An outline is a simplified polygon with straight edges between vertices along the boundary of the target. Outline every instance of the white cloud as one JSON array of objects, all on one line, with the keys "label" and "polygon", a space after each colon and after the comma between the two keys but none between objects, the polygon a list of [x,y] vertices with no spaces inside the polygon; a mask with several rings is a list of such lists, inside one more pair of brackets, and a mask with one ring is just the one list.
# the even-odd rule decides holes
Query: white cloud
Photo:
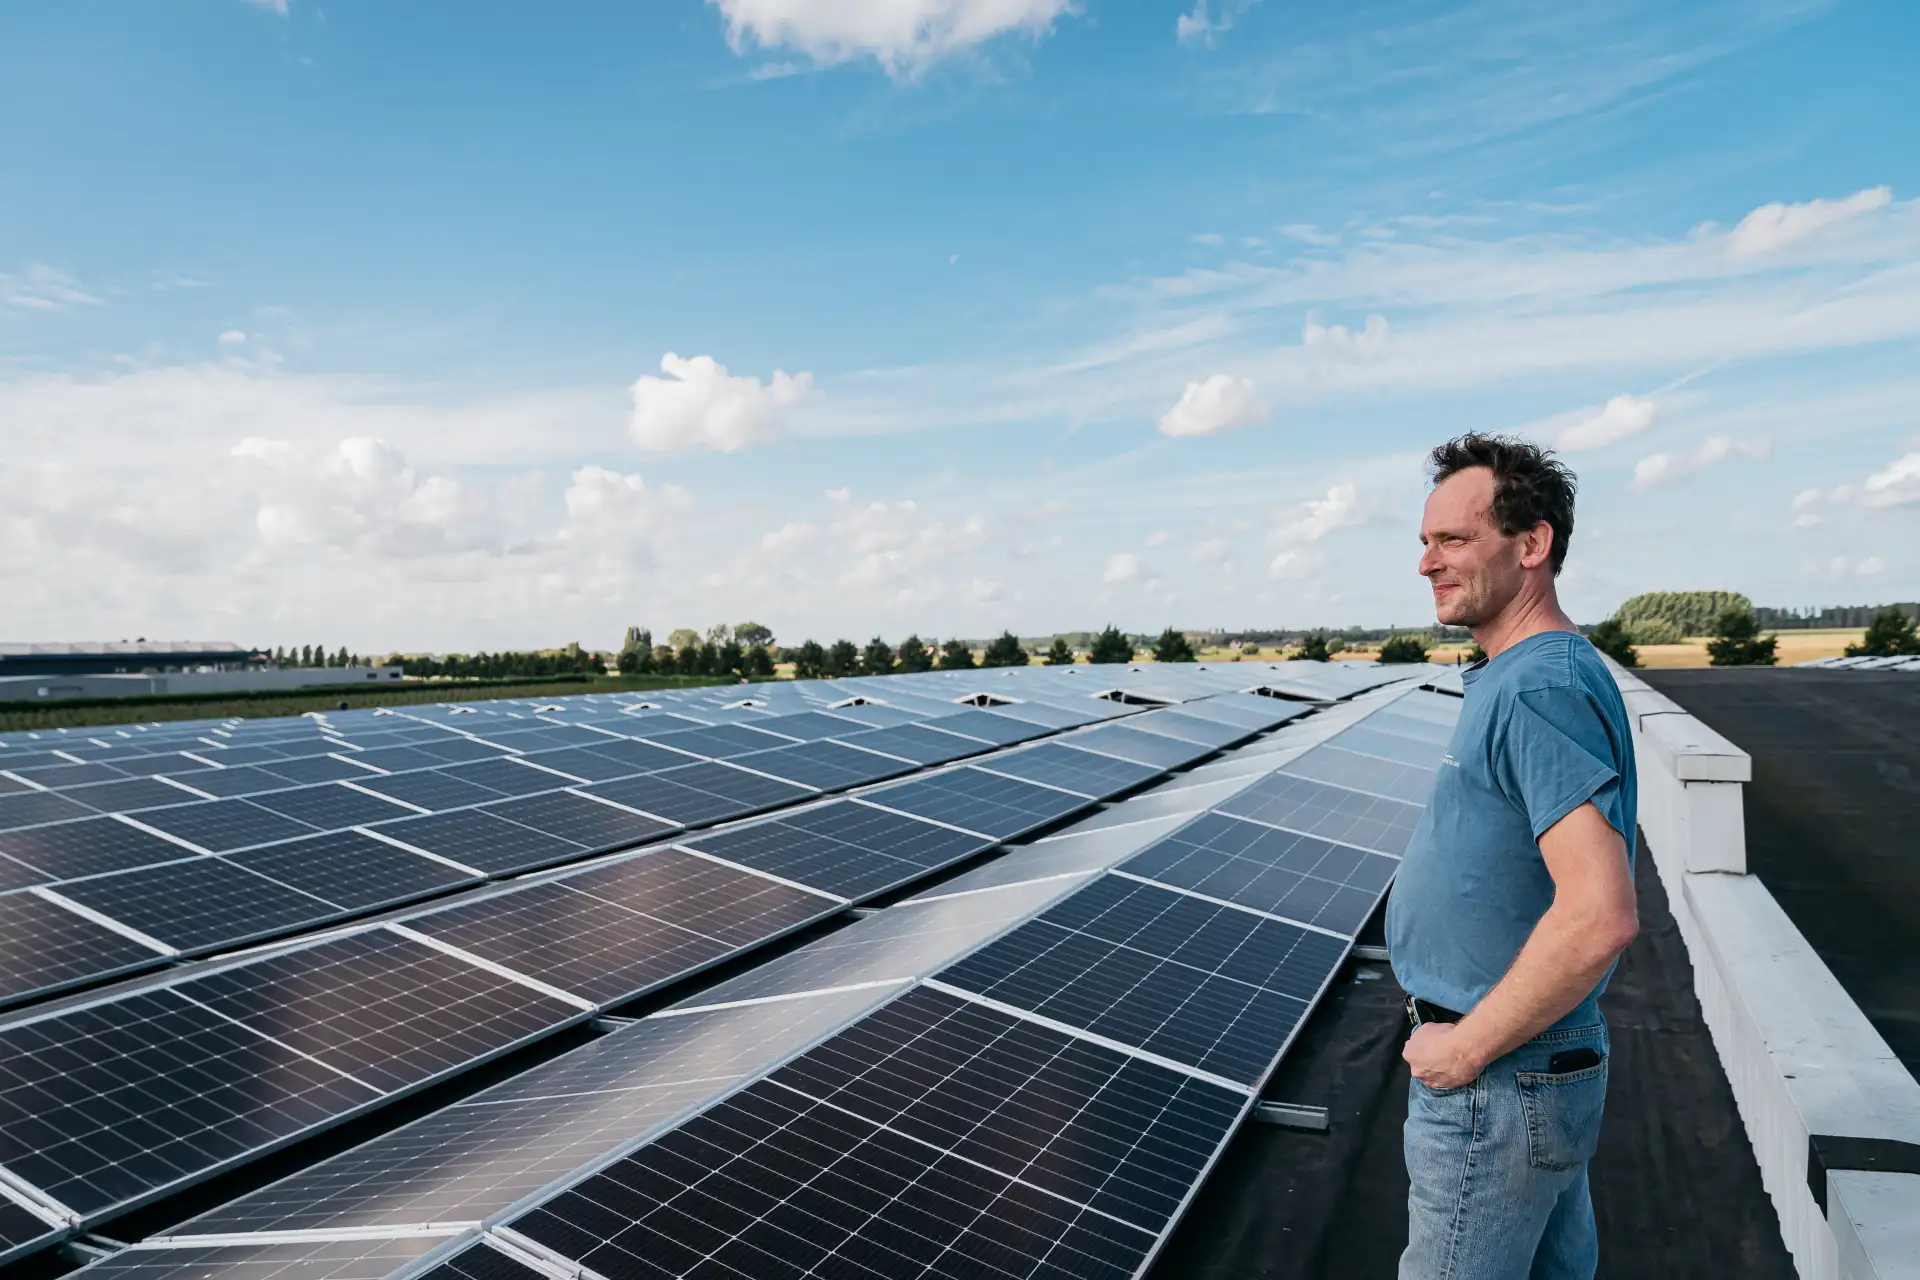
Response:
[{"label": "white cloud", "polygon": [[1303,329],[1301,344],[1310,351],[1319,352],[1342,359],[1367,360],[1382,355],[1388,343],[1390,330],[1385,316],[1369,315],[1362,330],[1355,332],[1342,325],[1323,326],[1310,316]]},{"label": "white cloud", "polygon": [[1162,434],[1174,437],[1214,435],[1226,431],[1258,424],[1266,420],[1267,410],[1250,379],[1217,374],[1201,382],[1189,382],[1177,403],[1159,418],[1158,427]]},{"label": "white cloud", "polygon": [[726,18],[728,43],[738,53],[750,46],[794,49],[824,67],[871,57],[894,77],[909,77],[947,56],[1015,32],[1037,40],[1048,34],[1057,18],[1072,11],[1072,0],[711,0]]},{"label": "white cloud", "polygon": [[1209,246],[1217,246],[1223,243],[1223,237],[1218,233],[1208,232],[1194,234],[1190,238],[1192,243]]},{"label": "white cloud", "polygon": [[1890,507],[1920,501],[1920,451],[1908,453],[1869,477],[1860,488],[1860,499],[1863,505],[1874,507]]},{"label": "white cloud", "polygon": [[1554,440],[1558,448],[1568,451],[1582,451],[1602,448],[1643,432],[1658,420],[1659,408],[1653,400],[1628,394],[1620,394],[1613,397],[1597,412],[1565,428]]},{"label": "white cloud", "polygon": [[244,345],[248,340],[248,335],[244,332],[237,329],[229,329],[219,334],[217,340],[219,344],[226,346]]},{"label": "white cloud", "polygon": [[1232,551],[1232,543],[1224,538],[1207,540],[1195,546],[1192,553],[1194,561],[1204,564],[1219,564],[1228,561]]},{"label": "white cloud", "polygon": [[289,16],[290,8],[290,0],[245,0],[246,3],[254,7],[268,10],[283,18]]},{"label": "white cloud", "polygon": [[820,533],[818,526],[804,522],[790,522],[762,536],[760,540],[761,548],[768,552],[778,554],[803,546],[814,541]]},{"label": "white cloud", "polygon": [[1136,580],[1142,576],[1142,569],[1138,556],[1133,553],[1114,553],[1108,557],[1102,577],[1102,582],[1110,585],[1120,584]]},{"label": "white cloud", "polygon": [[399,451],[382,440],[360,436],[341,441],[334,449],[316,455],[284,440],[250,437],[233,446],[230,456],[246,464],[257,498],[255,522],[262,548],[270,554],[314,546],[385,558],[485,547],[498,536],[475,496],[450,477],[418,475]]},{"label": "white cloud", "polygon": [[0,305],[42,312],[59,312],[75,306],[100,306],[104,300],[90,292],[73,276],[41,263],[28,264],[21,275],[0,274]]},{"label": "white cloud", "polygon": [[784,415],[814,394],[811,373],[788,374],[777,369],[765,386],[757,377],[734,375],[708,355],[683,358],[669,351],[661,358],[661,369],[668,377],[641,376],[629,389],[633,407],[628,426],[633,439],[644,449],[661,452],[698,449],[733,453],[773,438]]},{"label": "white cloud", "polygon": [[1218,0],[1218,13],[1211,11],[1209,0],[1195,0],[1193,11],[1179,15],[1176,24],[1176,39],[1183,44],[1210,44],[1216,36],[1232,29],[1239,17],[1256,4],[1259,0]]},{"label": "white cloud", "polygon": [[850,501],[852,495],[850,487],[842,487],[825,491],[825,496],[831,501],[838,503],[845,503]]},{"label": "white cloud", "polygon": [[1876,556],[1870,556],[1857,563],[1855,571],[1858,575],[1865,577],[1878,575],[1885,569],[1883,558]]},{"label": "white cloud", "polygon": [[1283,234],[1307,244],[1324,247],[1340,243],[1341,238],[1339,234],[1320,231],[1313,223],[1291,223],[1282,225],[1279,229]]},{"label": "white cloud", "polygon": [[1792,508],[1797,511],[1804,510],[1818,504],[1821,496],[1820,490],[1816,488],[1810,488],[1798,492],[1792,500]]},{"label": "white cloud", "polygon": [[1731,260],[1742,260],[1771,254],[1801,241],[1828,227],[1884,207],[1892,200],[1889,188],[1881,186],[1863,190],[1839,200],[1818,199],[1799,204],[1773,203],[1758,207],[1744,217],[1726,237],[1725,253]]},{"label": "white cloud", "polygon": [[1762,462],[1771,456],[1770,441],[1739,442],[1728,436],[1721,435],[1708,438],[1692,453],[1679,455],[1656,453],[1643,458],[1636,464],[1632,485],[1635,490],[1645,490],[1690,476],[1729,458],[1743,458]]},{"label": "white cloud", "polygon": [[1341,482],[1330,487],[1323,498],[1310,500],[1302,504],[1300,516],[1280,530],[1280,536],[1290,540],[1302,539],[1311,542],[1318,542],[1334,532],[1364,524],[1369,514],[1363,507],[1357,487],[1352,482]]},{"label": "white cloud", "polygon": [[1166,531],[1156,531],[1146,538],[1146,545],[1150,548],[1155,548],[1166,545],[1173,540],[1173,533]]}]

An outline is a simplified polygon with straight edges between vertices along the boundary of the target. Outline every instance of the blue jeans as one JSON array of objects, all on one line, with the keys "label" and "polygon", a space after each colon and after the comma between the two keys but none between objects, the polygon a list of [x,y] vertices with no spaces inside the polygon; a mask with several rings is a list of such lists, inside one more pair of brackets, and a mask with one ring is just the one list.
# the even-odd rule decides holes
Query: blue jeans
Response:
[{"label": "blue jeans", "polygon": [[[1598,1247],[1586,1167],[1596,1148],[1602,1122],[1608,1066],[1605,1025],[1546,1032],[1489,1065],[1471,1085],[1435,1090],[1412,1079],[1403,1144],[1409,1177],[1409,1244],[1400,1262],[1399,1280],[1591,1280],[1597,1269]],[[1548,1073],[1549,1059],[1558,1051],[1591,1046],[1602,1054],[1600,1065],[1557,1075]]]}]

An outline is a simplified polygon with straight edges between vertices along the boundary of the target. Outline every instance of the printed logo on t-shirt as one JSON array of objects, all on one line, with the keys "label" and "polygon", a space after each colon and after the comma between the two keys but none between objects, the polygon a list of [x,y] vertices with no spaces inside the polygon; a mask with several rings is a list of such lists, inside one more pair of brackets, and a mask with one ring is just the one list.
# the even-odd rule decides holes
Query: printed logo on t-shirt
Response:
[{"label": "printed logo on t-shirt", "polygon": [[1449,753],[1443,756],[1441,763],[1444,765],[1456,768],[1461,768],[1460,762]]}]

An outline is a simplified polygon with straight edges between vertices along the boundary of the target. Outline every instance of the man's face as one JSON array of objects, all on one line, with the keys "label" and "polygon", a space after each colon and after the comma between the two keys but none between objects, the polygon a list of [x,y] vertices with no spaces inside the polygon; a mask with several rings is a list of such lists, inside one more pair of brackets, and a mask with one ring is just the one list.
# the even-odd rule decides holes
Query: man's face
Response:
[{"label": "man's face", "polygon": [[1418,570],[1431,583],[1438,622],[1472,628],[1498,615],[1518,594],[1524,582],[1527,535],[1503,536],[1491,508],[1494,489],[1493,472],[1482,466],[1457,473],[1436,486],[1426,501],[1420,537],[1425,549]]}]

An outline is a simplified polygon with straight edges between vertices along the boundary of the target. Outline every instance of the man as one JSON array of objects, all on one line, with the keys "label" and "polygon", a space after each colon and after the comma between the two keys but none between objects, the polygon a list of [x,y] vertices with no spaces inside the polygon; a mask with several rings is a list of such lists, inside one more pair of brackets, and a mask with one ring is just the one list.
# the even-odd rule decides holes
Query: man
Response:
[{"label": "man", "polygon": [[1607,1034],[1596,1002],[1614,963],[1638,930],[1632,870],[1636,783],[1627,714],[1610,673],[1557,603],[1555,587],[1573,528],[1575,477],[1548,453],[1522,441],[1470,434],[1433,450],[1419,570],[1430,581],[1440,622],[1469,627],[1487,659],[1465,670],[1465,703],[1429,804],[1401,865],[1389,904],[1387,929],[1394,971],[1406,992],[1414,1029],[1403,1051],[1412,1073],[1404,1146],[1410,1181],[1409,1244],[1400,1264],[1401,1280],[1590,1280],[1597,1268],[1597,1241],[1585,1170],[1598,1141],[1607,1077]]}]

